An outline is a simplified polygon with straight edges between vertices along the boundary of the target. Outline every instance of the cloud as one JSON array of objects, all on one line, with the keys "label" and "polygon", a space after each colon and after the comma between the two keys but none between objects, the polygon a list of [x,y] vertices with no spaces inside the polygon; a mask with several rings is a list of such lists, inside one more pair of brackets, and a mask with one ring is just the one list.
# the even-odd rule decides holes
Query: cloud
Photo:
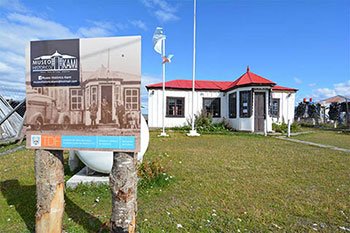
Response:
[{"label": "cloud", "polygon": [[310,87],[314,87],[318,84],[314,83],[311,83],[307,85]]},{"label": "cloud", "polygon": [[294,77],[294,80],[296,84],[301,84],[302,82],[302,80],[296,77]]},{"label": "cloud", "polygon": [[333,88],[320,88],[313,90],[313,94],[312,95],[315,99],[320,100],[324,99],[338,95],[346,96],[349,97],[350,93],[350,80],[347,81],[342,83],[338,83],[333,85]]},{"label": "cloud", "polygon": [[18,0],[0,0],[0,8],[3,8],[7,10],[19,12],[26,12],[29,10]]},{"label": "cloud", "polygon": [[131,20],[130,23],[134,26],[145,31],[149,30],[148,29],[145,23],[141,20]]},{"label": "cloud", "polygon": [[141,0],[142,3],[150,10],[151,10],[152,14],[161,22],[175,21],[179,19],[180,18],[176,15],[177,11],[177,7],[174,6],[170,4],[167,1],[163,0]]}]

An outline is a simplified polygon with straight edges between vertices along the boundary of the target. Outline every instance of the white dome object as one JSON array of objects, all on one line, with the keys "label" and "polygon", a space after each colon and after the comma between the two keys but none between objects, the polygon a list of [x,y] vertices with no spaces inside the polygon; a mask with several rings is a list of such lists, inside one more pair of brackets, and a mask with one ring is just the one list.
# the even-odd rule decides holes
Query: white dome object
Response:
[{"label": "white dome object", "polygon": [[[79,150],[81,151],[75,151],[75,152],[81,161],[88,167],[98,172],[105,173],[110,173],[113,163],[113,152],[107,151],[83,151]],[[142,161],[144,154],[147,150],[149,143],[149,130],[146,122],[143,116],[141,118],[141,146],[140,151],[137,156],[138,161]]]}]

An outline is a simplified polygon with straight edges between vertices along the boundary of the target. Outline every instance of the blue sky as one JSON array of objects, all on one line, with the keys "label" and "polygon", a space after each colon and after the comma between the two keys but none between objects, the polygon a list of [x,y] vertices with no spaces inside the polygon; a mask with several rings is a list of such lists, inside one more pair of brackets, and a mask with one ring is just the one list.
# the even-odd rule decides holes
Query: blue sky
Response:
[{"label": "blue sky", "polygon": [[[246,71],[246,66],[250,65],[251,71],[276,82],[280,85],[298,88],[297,100],[307,97],[322,99],[337,94],[350,95],[350,1],[335,0],[331,1],[319,0],[292,1],[262,0],[254,1],[218,0],[197,0],[197,79],[206,80],[234,80]],[[167,66],[167,80],[178,79],[192,79],[193,11],[193,2],[189,0],[181,1],[160,0],[82,1],[84,0],[38,1],[0,0],[0,90],[1,94],[18,98],[24,97],[24,49],[27,42],[31,40],[85,37],[136,35],[142,35],[142,85],[161,81],[161,59],[154,51],[152,45],[152,37],[155,27],[162,26],[167,37],[166,46],[167,53],[174,54],[173,62]],[[143,106],[147,103],[147,93],[142,93]]]}]

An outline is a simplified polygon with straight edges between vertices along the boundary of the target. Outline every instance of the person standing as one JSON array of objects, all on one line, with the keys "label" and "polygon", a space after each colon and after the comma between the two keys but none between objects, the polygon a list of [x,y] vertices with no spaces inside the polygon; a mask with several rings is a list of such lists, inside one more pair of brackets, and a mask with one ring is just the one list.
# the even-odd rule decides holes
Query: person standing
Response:
[{"label": "person standing", "polygon": [[119,124],[120,129],[121,128],[125,128],[126,119],[125,118],[125,107],[121,101],[119,99],[117,102],[116,112]]},{"label": "person standing", "polygon": [[102,115],[101,118],[103,124],[105,124],[109,122],[108,117],[109,119],[109,112],[110,112],[109,108],[109,104],[106,98],[105,97],[102,99],[101,108],[102,112],[101,110]]},{"label": "person standing", "polygon": [[97,128],[96,121],[97,117],[98,107],[95,101],[94,101],[90,107],[89,109],[90,113],[91,124],[91,128]]}]

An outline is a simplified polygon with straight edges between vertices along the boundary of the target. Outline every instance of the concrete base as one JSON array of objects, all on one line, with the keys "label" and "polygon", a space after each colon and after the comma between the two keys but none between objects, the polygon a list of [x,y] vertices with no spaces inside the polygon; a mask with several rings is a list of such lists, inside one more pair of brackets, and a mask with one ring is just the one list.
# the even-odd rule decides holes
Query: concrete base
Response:
[{"label": "concrete base", "polygon": [[200,136],[199,132],[198,134],[196,130],[190,130],[190,132],[186,134],[188,135],[186,136],[192,136],[190,137],[195,136]]},{"label": "concrete base", "polygon": [[106,174],[96,173],[92,175],[88,175],[87,176],[89,168],[85,167],[67,181],[65,186],[73,189],[77,187],[79,183],[80,184],[109,184],[109,176]]},{"label": "concrete base", "polygon": [[157,136],[159,137],[168,137],[169,135],[164,132],[163,132],[159,135]]}]

